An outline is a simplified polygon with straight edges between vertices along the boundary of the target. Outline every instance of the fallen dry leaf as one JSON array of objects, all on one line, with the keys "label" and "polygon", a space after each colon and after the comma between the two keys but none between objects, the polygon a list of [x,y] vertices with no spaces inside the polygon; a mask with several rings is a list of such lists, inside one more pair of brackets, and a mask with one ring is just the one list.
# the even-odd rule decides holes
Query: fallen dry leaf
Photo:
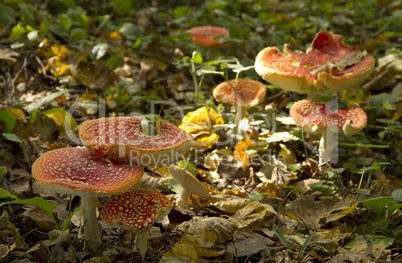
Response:
[{"label": "fallen dry leaf", "polygon": [[308,228],[313,230],[317,230],[322,226],[329,222],[335,221],[343,217],[355,209],[359,202],[359,197],[354,195],[349,194],[343,199],[336,197],[321,197],[321,200],[316,201],[314,196],[310,195],[304,195],[299,197],[291,203],[284,209],[283,214],[289,216],[289,217],[302,223]]}]

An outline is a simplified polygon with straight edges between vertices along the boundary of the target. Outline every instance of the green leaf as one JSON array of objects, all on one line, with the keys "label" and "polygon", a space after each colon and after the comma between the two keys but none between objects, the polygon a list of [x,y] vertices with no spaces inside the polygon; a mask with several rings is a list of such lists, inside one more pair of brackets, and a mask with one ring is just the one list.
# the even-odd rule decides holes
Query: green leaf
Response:
[{"label": "green leaf", "polygon": [[12,113],[5,110],[0,110],[0,120],[2,120],[5,124],[5,130],[3,130],[7,133],[11,133],[14,128],[16,123],[16,118]]},{"label": "green leaf", "polygon": [[0,184],[1,184],[7,173],[7,167],[5,166],[1,166],[0,169]]},{"label": "green leaf", "polygon": [[301,252],[301,256],[303,256],[308,246],[314,237],[315,237],[316,233],[317,232],[312,232],[307,238],[303,245]]},{"label": "green leaf", "polygon": [[62,95],[71,91],[73,90],[69,89],[66,89],[68,90],[62,90],[48,95],[39,99],[35,100],[35,102],[30,105],[27,110],[28,112],[31,116],[31,121],[33,122],[40,107],[52,101],[56,98]]},{"label": "green leaf", "polygon": [[[368,234],[367,237],[372,245],[383,245],[384,248],[386,248],[392,245],[395,239],[396,238],[386,236],[378,235],[374,235]],[[359,245],[367,244],[367,241],[364,236],[359,236],[354,238],[350,241],[344,246],[347,249],[352,249],[354,246]]]},{"label": "green leaf", "polygon": [[100,59],[106,54],[109,47],[107,43],[101,43],[96,45],[92,48],[91,52],[93,56],[94,60],[98,60]]},{"label": "green leaf", "polygon": [[194,176],[196,176],[196,166],[189,162],[190,161],[184,160],[179,160],[178,162],[178,166],[186,170],[192,174]]},{"label": "green leaf", "polygon": [[118,67],[122,66],[124,64],[124,60],[121,56],[117,55],[113,55],[109,57],[106,62],[109,70],[113,70],[117,68]]},{"label": "green leaf", "polygon": [[389,205],[393,200],[393,198],[391,197],[377,197],[373,198],[367,199],[361,202],[361,204],[363,204],[373,209],[375,213],[375,216],[376,220],[381,220],[384,215],[385,210],[387,205]]},{"label": "green leaf", "polygon": [[179,193],[182,188],[180,184],[175,180],[177,179],[172,178],[172,179],[165,182],[165,185],[171,190],[176,193]]},{"label": "green leaf", "polygon": [[71,221],[71,219],[74,214],[80,210],[80,207],[75,208],[70,214],[69,214],[67,218],[62,225],[61,230],[63,231],[67,230]]},{"label": "green leaf", "polygon": [[393,191],[391,195],[392,198],[397,201],[402,201],[402,188],[400,188],[398,189]]},{"label": "green leaf", "polygon": [[317,191],[321,192],[324,196],[331,196],[333,191],[335,188],[335,186],[328,185],[327,186],[326,181],[318,181],[320,182],[313,183],[309,185],[310,189],[314,190],[312,191]]},{"label": "green leaf", "polygon": [[72,42],[76,41],[85,40],[87,38],[87,34],[85,30],[81,28],[75,28],[71,31],[70,38]]},{"label": "green leaf", "polygon": [[134,41],[135,40],[139,37],[143,35],[143,33],[140,27],[137,25],[133,23],[126,23],[124,24],[123,24],[119,31],[120,34],[126,39]]},{"label": "green leaf", "polygon": [[201,53],[200,53],[196,51],[195,50],[192,54],[192,62],[194,63],[201,64],[203,63],[203,59]]},{"label": "green leaf", "polygon": [[10,36],[11,39],[17,40],[21,39],[22,35],[23,35],[28,32],[25,28],[26,27],[24,27],[19,24],[18,24],[12,28],[12,32]]},{"label": "green leaf", "polygon": [[62,137],[63,136],[67,133],[66,132],[74,130],[78,125],[76,121],[72,115],[66,110],[61,108],[54,108],[42,112],[42,115],[44,115],[49,118],[50,118],[55,122],[57,129]]},{"label": "green leaf", "polygon": [[290,249],[289,243],[287,241],[283,235],[279,232],[275,224],[273,224],[273,230],[275,234],[286,248],[289,249]]},{"label": "green leaf", "polygon": [[34,197],[30,199],[18,199],[0,204],[0,207],[4,205],[11,204],[30,205],[32,205],[42,209],[51,217],[56,227],[58,228],[57,222],[56,221],[53,215],[53,210],[57,204],[57,202],[55,201],[50,203],[43,199],[39,197]]},{"label": "green leaf", "polygon": [[187,15],[189,11],[189,7],[187,6],[177,6],[176,8],[175,6],[173,13],[175,18],[179,18]]},{"label": "green leaf", "polygon": [[74,7],[75,3],[75,1],[73,0],[64,0],[62,1],[65,6],[68,7]]},{"label": "green leaf", "polygon": [[351,147],[355,147],[372,148],[388,148],[391,146],[387,145],[378,145],[370,144],[354,143],[343,143],[343,145]]},{"label": "green leaf", "polygon": [[17,199],[18,199],[18,197],[12,194],[4,189],[0,188],[0,199],[8,198]]},{"label": "green leaf", "polygon": [[113,7],[118,15],[125,15],[130,14],[128,15],[133,15],[135,14],[135,10],[133,8],[133,1],[131,0],[110,0],[109,4]]},{"label": "green leaf", "polygon": [[19,137],[15,134],[13,133],[2,133],[2,136],[6,139],[10,141],[16,142],[19,143],[24,143],[24,141]]},{"label": "green leaf", "polygon": [[73,23],[72,22],[72,21],[68,15],[64,14],[60,14],[58,17],[58,19],[61,25],[67,30],[69,30],[71,27]]},{"label": "green leaf", "polygon": [[4,26],[8,24],[14,20],[15,13],[14,13],[13,9],[8,6],[4,5],[0,5],[0,25],[2,25]]}]

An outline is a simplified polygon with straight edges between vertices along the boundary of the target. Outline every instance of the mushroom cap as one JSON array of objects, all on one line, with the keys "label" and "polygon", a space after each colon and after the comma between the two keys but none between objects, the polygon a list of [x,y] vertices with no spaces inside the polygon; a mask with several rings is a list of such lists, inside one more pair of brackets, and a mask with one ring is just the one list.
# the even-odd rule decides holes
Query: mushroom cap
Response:
[{"label": "mushroom cap", "polygon": [[79,135],[83,144],[98,157],[102,158],[106,157],[110,159],[137,165],[146,166],[169,164],[175,161],[189,150],[193,143],[193,137],[185,131],[170,123],[165,121],[160,121],[160,132],[154,136],[149,136],[141,132],[141,117],[117,117],[115,118],[105,118],[97,119],[83,123],[79,128]]},{"label": "mushroom cap", "polygon": [[[288,45],[284,45],[284,49],[282,54],[276,47],[268,47],[260,51],[257,56],[255,62],[255,70],[263,79],[283,89],[300,93],[315,94],[321,94],[337,92],[355,87],[360,84],[368,78],[374,69],[375,59],[370,55],[360,57],[357,55],[359,51],[357,46],[351,46],[345,45],[342,41],[343,36],[323,31],[318,33],[312,42],[310,47],[306,53],[299,51],[292,51]],[[343,67],[333,70],[329,67],[330,63],[341,65]]]},{"label": "mushroom cap", "polygon": [[[213,96],[216,101],[223,103],[232,104],[239,104],[243,107],[252,107],[257,105],[262,102],[266,95],[266,88],[264,84],[258,81],[253,80],[249,79],[237,79],[237,84],[235,79],[218,84],[213,91]],[[234,89],[237,93],[235,95]]]},{"label": "mushroom cap", "polygon": [[180,185],[184,188],[193,193],[202,197],[206,198],[210,197],[210,196],[209,192],[201,182],[189,172],[186,170],[176,165],[170,165],[168,169],[169,171]]},{"label": "mushroom cap", "polygon": [[92,197],[112,195],[129,189],[137,183],[141,178],[143,174],[143,169],[139,167],[130,167],[124,163],[113,161],[100,160],[93,155],[89,150],[84,147],[67,147],[46,152],[37,159],[32,166],[32,175],[39,184],[52,191],[77,195],[84,197]]},{"label": "mushroom cap", "polygon": [[367,116],[361,108],[353,107],[349,109],[343,110],[331,111],[325,103],[316,102],[309,100],[302,100],[294,103],[290,109],[290,114],[298,127],[303,127],[305,132],[310,133],[317,133],[322,131],[322,129],[332,127],[342,131],[347,135],[353,135],[365,127],[367,122]]},{"label": "mushroom cap", "polygon": [[192,38],[195,43],[202,46],[208,46],[206,47],[214,46],[216,47],[221,46],[225,46],[229,43],[219,38],[228,37],[229,35],[229,30],[225,28],[213,26],[197,26],[187,30],[187,32]]},{"label": "mushroom cap", "polygon": [[161,193],[150,190],[136,190],[134,191],[128,192],[115,196],[106,202],[102,209],[101,214],[102,219],[107,225],[132,230],[136,232],[141,232],[150,228],[158,218],[169,213],[170,212],[171,204],[168,198]]}]

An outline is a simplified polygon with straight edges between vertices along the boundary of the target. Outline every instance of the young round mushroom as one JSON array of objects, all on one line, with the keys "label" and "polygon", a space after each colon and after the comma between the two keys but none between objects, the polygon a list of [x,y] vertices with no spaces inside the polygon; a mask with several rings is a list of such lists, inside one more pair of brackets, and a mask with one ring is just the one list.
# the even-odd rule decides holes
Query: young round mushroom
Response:
[{"label": "young round mushroom", "polygon": [[367,116],[361,108],[354,107],[344,110],[331,111],[327,104],[316,102],[309,100],[300,100],[302,101],[295,102],[290,109],[290,114],[297,126],[302,127],[304,132],[314,134],[321,133],[321,138],[319,146],[319,166],[322,168],[327,162],[331,162],[332,158],[332,153],[339,142],[334,137],[335,132],[343,131],[347,135],[351,135],[355,134],[366,126],[367,120]]},{"label": "young round mushroom", "polygon": [[255,70],[263,79],[283,89],[300,93],[306,93],[310,100],[319,101],[321,94],[333,93],[352,88],[359,85],[368,78],[374,69],[375,59],[370,55],[365,55],[359,50],[357,46],[349,46],[344,44],[342,40],[343,36],[324,31],[317,33],[311,44],[310,48],[304,53],[300,51],[292,51],[287,43],[284,45],[282,54],[276,47],[269,47],[265,48],[258,53],[255,62]]},{"label": "young round mushroom", "polygon": [[32,166],[32,174],[34,178],[44,189],[57,193],[63,193],[81,196],[81,210],[84,220],[84,238],[91,247],[96,247],[101,241],[96,213],[96,209],[98,202],[98,197],[103,196],[108,196],[128,190],[136,184],[141,178],[143,174],[143,169],[139,167],[130,167],[123,163],[114,161],[99,160],[88,150],[84,147],[67,147],[46,152],[37,159]]},{"label": "young round mushroom", "polygon": [[171,204],[168,198],[160,193],[150,190],[134,190],[136,191],[127,192],[113,197],[104,205],[101,212],[101,216],[106,225],[134,231],[136,233],[135,244],[139,254],[144,258],[147,249],[148,239],[148,231],[156,221],[169,213],[171,209]]},{"label": "young round mushroom", "polygon": [[190,29],[186,32],[191,36],[193,41],[197,44],[201,46],[207,47],[207,54],[206,56],[208,60],[213,59],[217,48],[224,47],[222,46],[227,46],[229,42],[225,38],[229,38],[229,30],[225,28],[213,26],[197,26]]},{"label": "young round mushroom", "polygon": [[257,105],[263,101],[266,95],[266,88],[264,84],[258,81],[253,80],[249,79],[235,79],[220,83],[213,91],[213,96],[217,102],[231,105],[235,105],[236,109],[236,113],[235,124],[237,131],[241,121],[246,115],[248,108],[253,107]]},{"label": "young round mushroom", "polygon": [[190,149],[193,143],[193,137],[183,130],[168,122],[164,121],[159,121],[159,133],[153,136],[146,135],[141,130],[142,117],[116,117],[114,118],[103,118],[97,119],[83,123],[79,128],[79,135],[83,144],[99,158],[109,158],[113,160],[129,163],[130,165],[151,166],[165,164],[169,164],[176,161]]},{"label": "young round mushroom", "polygon": [[170,174],[172,174],[175,179],[182,187],[180,191],[179,196],[177,200],[177,204],[178,208],[183,209],[188,209],[188,199],[191,192],[201,197],[207,198],[211,197],[207,189],[199,180],[186,170],[176,165],[170,165],[168,169]]}]

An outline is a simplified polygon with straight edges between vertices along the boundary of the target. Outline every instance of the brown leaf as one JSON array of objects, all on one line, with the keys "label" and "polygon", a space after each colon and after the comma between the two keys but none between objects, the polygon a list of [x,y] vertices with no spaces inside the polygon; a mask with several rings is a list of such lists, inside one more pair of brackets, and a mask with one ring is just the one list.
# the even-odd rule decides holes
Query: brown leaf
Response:
[{"label": "brown leaf", "polygon": [[18,60],[14,57],[20,56],[18,55],[20,54],[10,49],[6,48],[7,49],[0,49],[0,60],[4,60],[14,63]]},{"label": "brown leaf", "polygon": [[321,197],[321,200],[316,201],[314,196],[310,195],[304,195],[293,201],[290,205],[285,208],[283,213],[291,218],[300,222],[310,229],[317,230],[323,225],[329,222],[335,221],[343,217],[355,209],[359,201],[358,197],[350,194],[343,199],[335,197]]},{"label": "brown leaf", "polygon": [[250,203],[246,206],[239,210],[238,211],[237,213],[230,217],[230,218],[234,223],[235,221],[236,226],[240,228],[241,227],[247,226],[259,220],[262,220],[266,218],[275,214],[276,214],[276,212],[272,206],[267,204],[262,204],[258,202],[255,201]]},{"label": "brown leaf", "polygon": [[182,231],[186,233],[194,234],[209,233],[215,233],[217,236],[217,242],[222,243],[226,243],[232,239],[234,231],[238,229],[234,223],[227,219],[218,217],[208,217],[206,218],[195,218],[188,222],[184,222],[178,226],[178,230]]}]

